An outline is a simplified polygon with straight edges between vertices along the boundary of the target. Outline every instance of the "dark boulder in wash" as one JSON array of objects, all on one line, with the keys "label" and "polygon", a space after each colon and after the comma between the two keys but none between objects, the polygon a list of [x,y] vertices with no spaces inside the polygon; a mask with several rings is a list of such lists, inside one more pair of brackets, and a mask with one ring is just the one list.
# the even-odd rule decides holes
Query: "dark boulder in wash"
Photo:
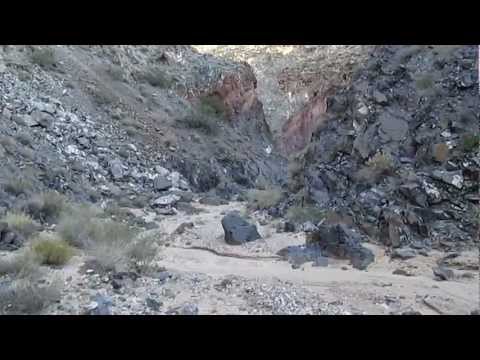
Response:
[{"label": "dark boulder in wash", "polygon": [[240,245],[244,243],[253,241],[261,238],[260,234],[259,234],[255,225],[250,223],[243,218],[239,213],[235,212],[231,212],[226,215],[222,220],[222,226],[224,230],[225,234],[225,241],[230,245]]}]

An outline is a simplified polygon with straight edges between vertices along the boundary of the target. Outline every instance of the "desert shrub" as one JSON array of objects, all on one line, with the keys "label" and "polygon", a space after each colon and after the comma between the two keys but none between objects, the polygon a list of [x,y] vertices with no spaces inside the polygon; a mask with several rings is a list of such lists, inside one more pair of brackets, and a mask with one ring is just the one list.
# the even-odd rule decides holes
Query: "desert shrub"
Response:
[{"label": "desert shrub", "polygon": [[102,106],[109,105],[113,104],[116,100],[117,99],[110,89],[109,89],[105,87],[100,87],[96,86],[98,87],[91,87],[90,90],[94,103],[98,106]]},{"label": "desert shrub", "polygon": [[67,205],[67,201],[64,196],[54,191],[48,191],[35,196],[31,200],[27,201],[25,207],[25,211],[35,219],[39,220],[43,222],[56,222],[60,215]]},{"label": "desert shrub", "polygon": [[40,273],[38,260],[35,256],[34,253],[28,250],[24,250],[19,253],[12,254],[11,256],[0,258],[0,276],[9,275],[15,278],[21,278],[30,277],[34,275]]},{"label": "desert shrub", "polygon": [[104,208],[104,213],[108,216],[112,217],[116,219],[125,220],[130,219],[134,216],[129,209],[122,207],[115,203],[110,203]]},{"label": "desert shrub", "polygon": [[21,194],[26,194],[31,191],[33,187],[33,183],[32,182],[29,178],[24,177],[20,177],[18,178],[9,178],[4,181],[3,186],[5,191],[16,196],[20,195]]},{"label": "desert shrub", "polygon": [[287,219],[295,223],[302,224],[309,221],[314,224],[318,224],[322,220],[324,219],[326,215],[324,210],[319,209],[313,206],[307,206],[303,207],[299,206],[293,206],[288,209],[286,216]]},{"label": "desert shrub", "polygon": [[362,182],[369,183],[369,184],[378,182],[383,176],[388,175],[393,173],[394,169],[393,161],[390,155],[382,153],[378,153],[366,162],[368,163],[355,174],[355,180]]},{"label": "desert shrub", "polygon": [[274,188],[263,190],[256,190],[258,189],[248,191],[247,196],[248,202],[248,206],[253,209],[268,209],[277,206],[283,198],[283,193],[280,189]]},{"label": "desert shrub", "polygon": [[32,62],[44,68],[49,68],[53,67],[56,63],[56,59],[54,50],[51,48],[47,48],[41,49],[36,48],[32,52],[30,56]]},{"label": "desert shrub", "polygon": [[46,233],[44,232],[37,235],[32,242],[32,249],[38,260],[41,264],[48,265],[63,265],[68,262],[73,255],[73,250],[66,241],[62,239],[55,233]]},{"label": "desert shrub", "polygon": [[478,151],[480,142],[480,135],[476,134],[472,135],[467,135],[463,137],[462,142],[462,148],[463,148],[465,152],[471,152]]},{"label": "desert shrub", "polygon": [[128,136],[133,138],[139,135],[140,135],[140,133],[137,127],[130,126],[126,126],[128,127],[125,127],[125,131]]},{"label": "desert shrub", "polygon": [[190,114],[177,121],[183,127],[200,131],[208,135],[215,135],[218,131],[218,123],[216,119],[212,116],[196,112]]},{"label": "desert shrub", "polygon": [[129,244],[126,249],[125,254],[127,258],[134,262],[135,265],[139,271],[142,271],[149,267],[153,261],[157,253],[156,243],[159,236],[157,232],[148,231],[140,234],[134,239]]},{"label": "desert shrub", "polygon": [[438,76],[434,73],[425,73],[427,74],[423,74],[415,76],[414,79],[415,80],[414,85],[419,95],[426,96],[433,96],[438,95],[439,91],[435,86],[435,77]]},{"label": "desert shrub", "polygon": [[59,300],[61,296],[61,283],[59,279],[54,279],[51,283],[45,284],[40,284],[37,282],[27,278],[21,278],[13,281],[0,287],[0,314],[37,314],[46,307],[54,302]]},{"label": "desert shrub", "polygon": [[435,144],[433,147],[433,154],[436,161],[441,162],[445,162],[448,158],[449,153],[449,149],[447,145],[445,143],[441,143],[439,144]]},{"label": "desert shrub", "polygon": [[131,118],[127,117],[120,120],[121,124],[126,127],[132,127],[136,129],[141,129],[143,128],[141,123]]},{"label": "desert shrub", "polygon": [[101,210],[85,204],[75,204],[63,210],[60,216],[58,225],[56,229],[60,236],[70,244],[77,247],[81,248],[85,247],[85,243],[88,239],[90,225],[94,222],[95,218],[101,213]]},{"label": "desert shrub", "polygon": [[140,80],[146,82],[152,86],[154,87],[163,88],[167,88],[171,86],[173,82],[173,79],[159,69],[152,69],[148,71],[143,73],[139,76]]},{"label": "desert shrub", "polygon": [[28,215],[24,213],[20,212],[8,212],[5,217],[1,219],[1,222],[4,222],[8,224],[8,227],[17,233],[21,234],[25,238],[29,238],[32,234],[36,232],[38,228],[38,224]]},{"label": "desert shrub", "polygon": [[126,268],[133,262],[147,263],[149,258],[155,256],[155,251],[154,247],[155,237],[151,237],[146,235],[139,235],[138,230],[131,228],[128,224],[106,218],[114,213],[124,215],[123,209],[114,206],[108,207],[104,213],[96,209],[85,205],[72,207],[69,211],[63,212],[57,227],[57,233],[71,245],[84,249],[87,254],[95,259],[99,266],[105,271],[112,271]]},{"label": "desert shrub", "polygon": [[377,171],[381,173],[386,173],[390,172],[393,168],[393,161],[389,154],[385,153],[379,152],[366,162],[368,167]]},{"label": "desert shrub", "polygon": [[399,49],[395,55],[394,59],[398,64],[403,63],[413,56],[414,56],[420,52],[424,47],[424,45],[409,45],[399,48]]},{"label": "desert shrub", "polygon": [[217,117],[222,118],[226,117],[227,113],[227,109],[224,103],[219,96],[211,95],[209,96],[204,96],[200,98],[200,102],[198,108],[198,112],[207,116]]},{"label": "desert shrub", "polygon": [[452,56],[455,51],[462,47],[462,45],[433,45],[432,47],[434,51],[438,56],[441,60],[447,60]]},{"label": "desert shrub", "polygon": [[135,237],[135,233],[128,225],[108,219],[95,219],[89,226],[86,245],[86,251],[95,258],[105,271],[112,271],[126,266],[128,262],[127,251],[129,245]]},{"label": "desert shrub", "polygon": [[369,183],[374,183],[378,181],[382,176],[392,174],[394,170],[394,166],[393,161],[390,155],[386,153],[379,152],[367,161],[366,165],[357,172],[355,176],[358,181]]}]

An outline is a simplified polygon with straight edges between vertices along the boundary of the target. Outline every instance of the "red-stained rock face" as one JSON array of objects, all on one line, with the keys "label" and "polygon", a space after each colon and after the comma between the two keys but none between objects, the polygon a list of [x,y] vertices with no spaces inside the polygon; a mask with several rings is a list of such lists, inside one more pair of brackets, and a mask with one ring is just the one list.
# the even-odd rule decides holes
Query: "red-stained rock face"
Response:
[{"label": "red-stained rock face", "polygon": [[229,74],[224,77],[222,81],[217,84],[212,93],[219,96],[222,100],[233,120],[234,119],[240,116],[250,118],[250,115],[259,115],[258,112],[261,108],[261,104],[257,98],[256,89],[256,79],[250,69],[246,69],[251,71],[243,71],[238,74]]},{"label": "red-stained rock face", "polygon": [[296,153],[304,149],[309,143],[314,132],[325,120],[325,115],[327,108],[326,96],[319,95],[310,102],[299,112],[290,118],[285,124],[282,129],[281,144],[281,148],[285,155],[288,155]]}]

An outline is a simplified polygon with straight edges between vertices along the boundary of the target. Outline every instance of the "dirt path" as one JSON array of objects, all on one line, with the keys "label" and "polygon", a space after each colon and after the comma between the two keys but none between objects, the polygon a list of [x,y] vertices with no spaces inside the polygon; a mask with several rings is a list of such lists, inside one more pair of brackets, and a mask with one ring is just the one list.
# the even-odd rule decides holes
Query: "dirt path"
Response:
[{"label": "dirt path", "polygon": [[[371,314],[387,314],[395,310],[413,309],[425,314],[468,314],[479,306],[479,288],[478,273],[471,272],[470,278],[460,276],[466,272],[456,271],[456,279],[449,281],[435,281],[432,268],[443,254],[432,251],[428,257],[420,256],[404,261],[390,260],[379,247],[368,244],[376,256],[376,261],[364,272],[352,268],[347,261],[328,259],[328,266],[315,267],[309,262],[295,270],[287,261],[264,258],[270,256],[275,256],[277,251],[287,246],[300,245],[304,242],[304,234],[276,233],[273,224],[261,225],[256,223],[264,239],[242,246],[229,246],[224,243],[221,219],[226,211],[235,210],[244,211],[243,203],[232,203],[224,206],[210,206],[194,205],[205,211],[195,215],[179,215],[172,217],[165,217],[159,224],[166,234],[173,234],[179,225],[186,222],[193,222],[194,226],[185,230],[182,235],[172,235],[170,244],[161,253],[161,262],[167,269],[207,274],[218,278],[232,275],[265,282],[275,280],[288,281],[307,288],[319,294],[325,301],[334,302],[339,300],[360,312]],[[409,270],[414,276],[395,275],[391,273],[400,267]],[[478,253],[464,253],[464,257],[478,259]],[[183,247],[202,247],[213,250],[197,249],[186,249]],[[223,254],[235,254],[239,257],[218,255]]]}]

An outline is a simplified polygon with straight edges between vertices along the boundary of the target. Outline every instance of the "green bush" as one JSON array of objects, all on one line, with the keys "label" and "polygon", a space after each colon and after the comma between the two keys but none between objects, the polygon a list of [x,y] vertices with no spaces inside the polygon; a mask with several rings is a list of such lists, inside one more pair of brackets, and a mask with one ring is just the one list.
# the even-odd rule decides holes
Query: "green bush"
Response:
[{"label": "green bush", "polygon": [[303,207],[299,206],[293,206],[288,209],[286,216],[287,219],[295,223],[302,224],[309,221],[313,223],[313,224],[317,224],[324,219],[326,215],[325,211],[314,207],[315,206],[307,206]]},{"label": "green bush", "polygon": [[480,139],[480,135],[476,134],[472,135],[467,135],[463,137],[463,142],[462,146],[465,152],[471,152],[478,151],[479,149]]},{"label": "green bush", "polygon": [[49,68],[53,67],[56,63],[56,59],[54,50],[52,48],[48,48],[40,49],[37,48],[32,51],[31,56],[31,60],[33,63],[38,65],[44,68]]},{"label": "green bush", "polygon": [[117,99],[117,97],[113,94],[111,90],[105,87],[91,87],[90,90],[94,103],[98,106],[102,106],[114,104]]},{"label": "green bush", "polygon": [[205,114],[197,113],[192,113],[177,121],[183,126],[183,127],[200,131],[208,135],[213,135],[218,133],[218,126],[217,119],[211,116]]},{"label": "green bush", "polygon": [[198,108],[199,112],[207,116],[217,117],[221,118],[225,118],[227,114],[227,109],[224,103],[219,96],[211,95],[209,96],[204,96],[200,98],[200,103]]},{"label": "green bush", "polygon": [[46,265],[55,265],[53,266],[63,265],[67,263],[73,255],[73,250],[66,241],[60,238],[57,234],[47,233],[40,233],[34,238],[33,242],[32,249],[34,253],[37,257],[40,263]]},{"label": "green bush", "polygon": [[268,209],[277,206],[283,198],[283,193],[280,189],[272,188],[273,189],[260,190],[256,190],[258,189],[248,191],[247,196],[248,202],[248,206],[253,209]]},{"label": "green bush", "polygon": [[27,239],[38,230],[38,224],[28,215],[21,212],[9,212],[0,222],[4,222],[7,223],[9,228],[16,232],[20,234]]},{"label": "green bush", "polygon": [[173,84],[173,79],[168,76],[168,75],[164,73],[159,69],[153,69],[151,70],[146,72],[140,75],[140,80],[146,82],[152,86],[155,87],[164,89],[169,87]]}]

